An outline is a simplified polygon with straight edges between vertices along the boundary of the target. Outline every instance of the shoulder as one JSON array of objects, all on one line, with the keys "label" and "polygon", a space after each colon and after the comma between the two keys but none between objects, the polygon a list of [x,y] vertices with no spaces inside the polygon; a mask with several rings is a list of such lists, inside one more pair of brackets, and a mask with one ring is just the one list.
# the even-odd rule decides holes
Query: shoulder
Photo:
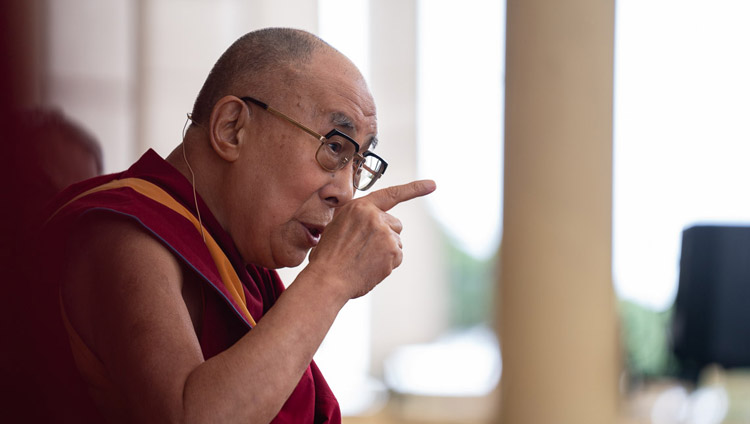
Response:
[{"label": "shoulder", "polygon": [[155,293],[169,294],[177,300],[181,300],[182,272],[178,259],[158,240],[132,218],[110,213],[89,213],[78,222],[71,233],[66,246],[67,265],[62,275],[61,288],[62,301],[71,323],[85,341],[95,345],[98,333],[107,327],[107,321],[138,314],[137,310],[148,306],[149,299],[156,298]]},{"label": "shoulder", "polygon": [[76,223],[68,241],[69,255],[72,262],[76,262],[80,269],[97,277],[106,277],[116,279],[127,279],[128,275],[143,273],[147,274],[175,267],[176,259],[155,236],[132,217],[118,214],[94,211],[85,215]]},{"label": "shoulder", "polygon": [[196,305],[185,298],[186,281],[194,277],[176,256],[146,229],[133,219],[115,214],[97,214],[91,213],[82,219],[73,238],[69,264],[62,286],[62,302],[71,325],[84,343],[101,362],[117,393],[111,395],[129,394],[122,400],[126,409],[133,411],[139,410],[157,395],[178,393],[190,371],[204,361],[198,338],[196,323],[191,315]]}]

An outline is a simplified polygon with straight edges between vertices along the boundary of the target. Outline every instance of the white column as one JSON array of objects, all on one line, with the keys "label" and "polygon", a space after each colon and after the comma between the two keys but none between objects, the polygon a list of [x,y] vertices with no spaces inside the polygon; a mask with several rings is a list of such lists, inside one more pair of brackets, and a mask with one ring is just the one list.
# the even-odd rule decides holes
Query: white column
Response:
[{"label": "white column", "polygon": [[137,150],[141,153],[150,147],[165,157],[181,140],[181,132],[187,113],[192,110],[193,103],[212,66],[220,56],[237,38],[253,30],[270,26],[294,27],[314,32],[318,29],[317,1],[301,0],[217,0],[213,1],[163,0],[139,0],[138,82],[139,90],[136,105],[138,120]]},{"label": "white column", "polygon": [[[391,212],[405,224],[402,236],[404,259],[402,265],[372,293],[373,305],[373,372],[380,373],[384,357],[398,345],[431,341],[448,327],[447,307],[448,283],[440,262],[440,245],[431,216],[427,212],[424,199],[418,199],[398,206]],[[379,0],[371,2],[370,10],[371,14],[371,88],[377,105],[380,143],[376,150],[390,163],[382,180],[378,183],[379,187],[406,183],[417,178],[416,101],[416,59],[417,37],[415,0]]]},{"label": "white column", "polygon": [[103,147],[105,172],[119,171],[128,166],[136,158],[133,146],[133,109],[135,26],[135,3],[128,0],[113,0],[105,2],[98,0],[51,0],[47,2],[48,24],[45,44],[48,52],[46,66],[47,72],[43,98],[45,105],[61,108],[67,116],[78,122],[95,136]]}]

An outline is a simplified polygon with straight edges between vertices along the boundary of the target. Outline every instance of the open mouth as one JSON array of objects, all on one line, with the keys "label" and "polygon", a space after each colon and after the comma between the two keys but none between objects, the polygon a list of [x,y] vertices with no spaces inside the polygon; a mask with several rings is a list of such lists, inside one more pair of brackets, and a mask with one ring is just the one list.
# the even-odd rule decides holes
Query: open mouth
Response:
[{"label": "open mouth", "polygon": [[308,235],[308,240],[312,246],[316,246],[318,244],[321,235],[324,229],[321,227],[309,224],[303,224],[303,225],[307,231]]}]

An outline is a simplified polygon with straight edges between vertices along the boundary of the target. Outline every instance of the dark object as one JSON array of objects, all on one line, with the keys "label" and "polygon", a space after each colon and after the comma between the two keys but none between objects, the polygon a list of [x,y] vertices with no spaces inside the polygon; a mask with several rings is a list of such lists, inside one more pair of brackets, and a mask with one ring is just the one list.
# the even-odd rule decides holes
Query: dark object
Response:
[{"label": "dark object", "polygon": [[696,381],[702,368],[709,364],[718,364],[726,368],[750,366],[750,227],[740,226],[694,226],[683,231],[679,283],[672,325],[672,346],[679,363],[681,377]]}]

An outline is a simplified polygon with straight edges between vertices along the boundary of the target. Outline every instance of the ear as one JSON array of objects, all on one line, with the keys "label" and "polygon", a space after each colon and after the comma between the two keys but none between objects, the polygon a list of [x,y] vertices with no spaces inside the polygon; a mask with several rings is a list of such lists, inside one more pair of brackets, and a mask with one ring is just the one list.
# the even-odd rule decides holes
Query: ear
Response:
[{"label": "ear", "polygon": [[234,96],[225,96],[216,103],[212,110],[209,122],[209,136],[211,145],[214,151],[223,159],[229,162],[234,162],[239,156],[243,141],[244,127],[250,118],[251,110],[242,100]]}]

